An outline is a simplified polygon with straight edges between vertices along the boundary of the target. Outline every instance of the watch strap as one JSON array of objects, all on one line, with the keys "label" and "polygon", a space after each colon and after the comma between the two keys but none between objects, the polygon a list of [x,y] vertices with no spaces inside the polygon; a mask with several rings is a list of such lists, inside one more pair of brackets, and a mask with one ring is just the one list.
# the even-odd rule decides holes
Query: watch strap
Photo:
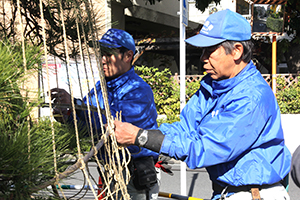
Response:
[{"label": "watch strap", "polygon": [[[159,130],[156,129],[152,130],[148,130],[148,138],[147,142],[142,146],[144,147],[155,152],[160,152],[160,149],[163,142],[165,135]],[[135,143],[133,144],[140,146],[139,144],[138,137],[143,133],[144,129],[140,129],[137,134],[136,138],[135,139]]]}]

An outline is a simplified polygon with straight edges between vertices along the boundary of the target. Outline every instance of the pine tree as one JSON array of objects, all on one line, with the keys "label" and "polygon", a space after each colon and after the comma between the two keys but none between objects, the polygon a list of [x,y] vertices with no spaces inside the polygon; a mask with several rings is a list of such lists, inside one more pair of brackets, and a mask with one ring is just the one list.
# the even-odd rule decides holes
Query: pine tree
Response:
[{"label": "pine tree", "polygon": [[[19,200],[32,198],[33,188],[55,177],[55,173],[51,123],[49,119],[40,119],[34,122],[30,117],[30,112],[41,103],[38,99],[29,98],[26,94],[30,91],[24,91],[23,87],[29,76],[25,74],[21,45],[15,44],[13,45],[6,41],[0,41],[0,136],[0,199]],[[65,163],[64,155],[68,152],[75,152],[75,135],[71,128],[65,125],[54,122],[57,166],[57,172],[63,172],[70,163]],[[41,63],[41,53],[39,47],[30,46],[26,46],[26,66],[29,72],[37,72]]]}]

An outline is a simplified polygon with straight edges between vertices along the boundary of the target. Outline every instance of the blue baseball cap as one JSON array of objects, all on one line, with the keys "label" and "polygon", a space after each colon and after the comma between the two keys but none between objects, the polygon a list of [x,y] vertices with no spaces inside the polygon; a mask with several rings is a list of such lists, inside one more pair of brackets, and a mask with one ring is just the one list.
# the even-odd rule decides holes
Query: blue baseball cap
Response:
[{"label": "blue baseball cap", "polygon": [[109,48],[115,48],[124,47],[128,49],[133,51],[134,54],[135,52],[135,43],[133,37],[127,32],[123,30],[117,29],[109,29],[102,37],[99,41],[101,46]]},{"label": "blue baseball cap", "polygon": [[194,46],[201,47],[207,47],[216,45],[226,40],[241,41],[251,40],[251,27],[249,22],[241,15],[228,9],[226,9],[215,13],[209,16],[205,22],[199,34],[196,35],[185,40],[188,43]]}]

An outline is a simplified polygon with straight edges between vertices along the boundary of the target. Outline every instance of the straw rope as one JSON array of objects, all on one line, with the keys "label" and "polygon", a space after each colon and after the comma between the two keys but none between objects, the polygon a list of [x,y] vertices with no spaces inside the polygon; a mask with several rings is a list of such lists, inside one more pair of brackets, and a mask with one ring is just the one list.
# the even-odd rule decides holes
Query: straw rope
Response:
[{"label": "straw rope", "polygon": [[[85,110],[86,125],[91,139],[91,150],[85,156],[82,150],[79,133],[79,129],[76,115],[77,107],[72,100],[70,106],[73,116],[76,139],[77,153],[77,162],[69,167],[63,172],[59,172],[57,167],[56,136],[56,131],[54,127],[55,118],[52,112],[53,106],[51,99],[50,76],[50,72],[48,60],[49,56],[47,51],[46,34],[46,22],[44,16],[43,0],[39,0],[41,18],[41,22],[43,41],[43,45],[46,73],[47,89],[49,105],[52,137],[53,155],[53,161],[55,176],[51,179],[36,187],[31,189],[32,192],[36,192],[45,188],[50,185],[57,185],[64,199],[67,199],[61,186],[59,181],[69,176],[74,172],[79,169],[83,172],[84,177],[91,189],[94,197],[97,200],[101,194],[105,194],[104,199],[112,198],[115,199],[131,199],[128,194],[126,185],[128,184],[130,177],[128,166],[130,161],[130,154],[127,148],[118,146],[114,133],[114,126],[113,121],[115,120],[111,115],[107,94],[105,77],[101,60],[101,54],[96,42],[98,39],[98,30],[96,26],[95,14],[93,12],[93,1],[84,1],[83,5],[78,5],[73,8],[76,15],[75,23],[78,39],[78,44],[71,44],[79,49],[80,62],[76,62],[77,72],[80,88],[81,97],[84,97],[82,88],[84,85],[80,79],[78,65],[82,66],[88,80],[88,71],[90,72],[92,84],[96,86],[95,73],[92,64],[91,58],[94,54],[96,58],[101,90],[104,101],[105,115],[107,122],[105,130],[104,127],[97,91],[95,89],[96,107],[100,123],[100,130],[93,126],[92,121],[95,121],[95,117],[92,113],[91,97],[88,94],[85,107],[81,107]],[[71,78],[71,73],[68,69],[70,66],[70,60],[69,53],[70,43],[68,42],[66,26],[64,22],[66,17],[63,8],[61,0],[58,0],[59,8],[58,14],[60,19],[63,35],[63,47],[65,54],[65,60],[67,69],[68,82],[71,99],[74,99],[74,84]],[[90,176],[87,162],[94,157],[103,179],[104,186],[101,191],[98,196],[91,182],[95,182],[95,178]],[[93,39],[93,53],[90,52],[90,48],[87,41],[82,20],[83,15],[88,16],[89,22],[88,27]],[[24,59],[24,67],[26,67],[25,51],[25,45],[24,38],[22,35],[22,44]],[[98,153],[100,148],[104,149],[105,154],[104,158],[98,158]],[[19,0],[17,0],[20,19],[20,24],[22,24]],[[116,120],[121,120],[121,112],[116,116]],[[87,80],[86,86],[90,92],[90,87]],[[97,133],[97,144],[95,144],[95,133]],[[56,74],[56,84],[58,88],[58,78]],[[28,144],[28,150],[30,153],[30,144]],[[55,195],[59,196],[58,192],[54,191]],[[115,187],[110,187],[113,182]],[[28,138],[30,142],[30,134]]]}]

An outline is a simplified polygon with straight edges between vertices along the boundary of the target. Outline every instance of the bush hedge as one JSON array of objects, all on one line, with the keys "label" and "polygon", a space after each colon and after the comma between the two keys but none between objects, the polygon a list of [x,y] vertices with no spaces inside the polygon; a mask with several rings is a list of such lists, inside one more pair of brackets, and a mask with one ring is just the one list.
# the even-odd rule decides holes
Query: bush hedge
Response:
[{"label": "bush hedge", "polygon": [[281,19],[277,19],[272,17],[268,17],[266,22],[266,26],[272,31],[277,32],[282,32],[283,28],[283,20]]},{"label": "bush hedge", "polygon": [[[171,78],[171,74],[170,70],[166,68],[162,71],[159,71],[158,68],[152,67],[140,66],[136,66],[137,73],[150,85],[153,91],[158,114],[161,115],[166,115],[166,118],[158,119],[159,124],[167,122],[171,123],[179,120],[180,106],[180,93],[179,84],[175,80]],[[277,79],[277,92],[276,96],[282,114],[300,114],[300,83],[293,84],[292,86],[287,87],[284,78],[279,76]],[[200,87],[200,81],[196,82],[186,82],[186,103],[190,98]]]},{"label": "bush hedge", "polygon": [[[156,105],[157,111],[159,115],[166,115],[166,119],[159,119],[158,122],[159,124],[166,121],[170,123],[179,120],[180,108],[180,91],[179,84],[175,80],[171,78],[172,73],[167,67],[163,71],[159,71],[159,69],[154,67],[136,66],[135,68],[137,72],[151,87],[153,92]],[[198,90],[200,86],[200,82],[193,82],[189,83],[186,83],[186,101],[188,101],[193,94]]]},{"label": "bush hedge", "polygon": [[299,114],[300,112],[300,84],[299,82],[287,87],[286,82],[283,77],[279,77],[281,76],[277,77],[277,90],[276,95],[279,106],[282,114]]}]

